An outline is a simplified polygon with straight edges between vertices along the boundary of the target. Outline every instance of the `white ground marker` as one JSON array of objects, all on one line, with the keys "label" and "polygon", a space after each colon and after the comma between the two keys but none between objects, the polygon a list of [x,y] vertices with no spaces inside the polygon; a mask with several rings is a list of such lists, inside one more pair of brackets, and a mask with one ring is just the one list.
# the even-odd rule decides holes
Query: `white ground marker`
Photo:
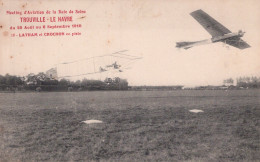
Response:
[{"label": "white ground marker", "polygon": [[197,109],[193,109],[188,111],[195,113],[203,112],[205,111]]},{"label": "white ground marker", "polygon": [[91,120],[82,121],[83,123],[88,124],[93,124],[104,123],[102,121],[98,120],[91,119]]}]

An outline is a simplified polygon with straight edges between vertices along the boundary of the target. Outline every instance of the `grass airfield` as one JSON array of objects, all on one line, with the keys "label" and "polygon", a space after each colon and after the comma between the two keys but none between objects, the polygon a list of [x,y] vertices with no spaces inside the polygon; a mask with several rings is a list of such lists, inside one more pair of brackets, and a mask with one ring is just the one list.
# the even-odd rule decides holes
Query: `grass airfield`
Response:
[{"label": "grass airfield", "polygon": [[[202,91],[198,90],[181,90],[179,91],[116,91],[82,92],[24,93],[0,93],[0,161],[256,161],[260,160],[259,150],[260,146],[260,128],[259,124],[260,114],[260,90],[233,90],[229,91],[219,90]],[[104,123],[94,124],[86,124],[82,122],[91,119],[100,120]],[[190,113],[191,108],[205,111],[198,113]]]}]

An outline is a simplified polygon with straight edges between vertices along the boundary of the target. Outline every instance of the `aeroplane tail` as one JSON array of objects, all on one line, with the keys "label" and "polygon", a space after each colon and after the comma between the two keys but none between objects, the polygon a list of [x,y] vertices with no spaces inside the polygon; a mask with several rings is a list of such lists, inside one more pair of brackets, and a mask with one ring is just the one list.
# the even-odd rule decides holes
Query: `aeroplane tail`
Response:
[{"label": "aeroplane tail", "polygon": [[192,47],[188,45],[190,45],[196,43],[194,42],[176,42],[176,46],[177,48],[181,48],[188,49]]}]

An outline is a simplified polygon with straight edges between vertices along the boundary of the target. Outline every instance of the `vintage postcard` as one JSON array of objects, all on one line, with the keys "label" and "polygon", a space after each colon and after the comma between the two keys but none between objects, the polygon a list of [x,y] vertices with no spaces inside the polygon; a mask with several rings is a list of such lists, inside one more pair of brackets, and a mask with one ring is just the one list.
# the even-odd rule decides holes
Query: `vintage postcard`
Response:
[{"label": "vintage postcard", "polygon": [[260,160],[259,152],[260,80],[260,0],[210,0],[167,0],[163,1],[155,0],[0,0],[0,161],[256,161]]}]

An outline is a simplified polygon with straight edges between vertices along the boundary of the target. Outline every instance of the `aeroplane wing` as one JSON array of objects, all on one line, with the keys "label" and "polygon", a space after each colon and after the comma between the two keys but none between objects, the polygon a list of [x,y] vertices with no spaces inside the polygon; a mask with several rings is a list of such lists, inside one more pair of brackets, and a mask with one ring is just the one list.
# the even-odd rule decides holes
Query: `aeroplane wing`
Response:
[{"label": "aeroplane wing", "polygon": [[251,46],[249,45],[244,41],[240,38],[238,37],[233,37],[228,39],[222,40],[221,41],[223,42],[237,48],[242,49],[248,48]]},{"label": "aeroplane wing", "polygon": [[231,31],[225,27],[213,18],[206,13],[200,9],[201,10],[197,10],[189,14],[193,17],[193,18],[197,20],[204,28],[206,30],[213,36],[211,37],[220,36],[221,36],[228,33],[231,33]]}]

